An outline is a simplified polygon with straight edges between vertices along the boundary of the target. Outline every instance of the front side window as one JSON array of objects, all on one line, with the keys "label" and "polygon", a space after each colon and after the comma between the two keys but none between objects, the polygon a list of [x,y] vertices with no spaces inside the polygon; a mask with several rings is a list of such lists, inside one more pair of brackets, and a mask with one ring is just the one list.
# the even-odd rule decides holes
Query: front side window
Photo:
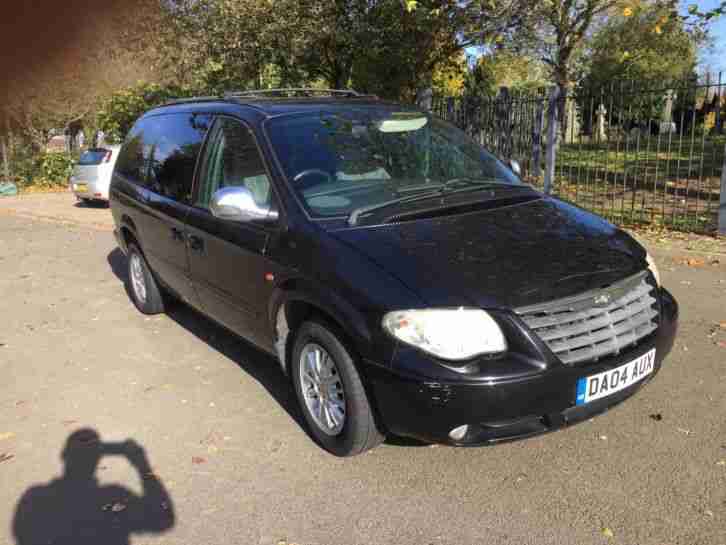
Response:
[{"label": "front side window", "polygon": [[283,116],[270,120],[266,126],[272,145],[289,181],[314,218],[347,215],[358,208],[374,206],[420,191],[432,190],[453,182],[459,187],[467,184],[522,185],[521,181],[500,161],[482,148],[462,131],[447,123],[420,112],[395,110],[381,107],[352,107],[340,112],[322,112]]},{"label": "front side window", "polygon": [[244,125],[235,119],[223,117],[219,119],[211,139],[202,168],[202,181],[195,205],[204,208],[208,208],[212,196],[217,190],[227,187],[243,186],[249,189],[257,205],[270,205],[271,187],[263,162],[252,135]]}]

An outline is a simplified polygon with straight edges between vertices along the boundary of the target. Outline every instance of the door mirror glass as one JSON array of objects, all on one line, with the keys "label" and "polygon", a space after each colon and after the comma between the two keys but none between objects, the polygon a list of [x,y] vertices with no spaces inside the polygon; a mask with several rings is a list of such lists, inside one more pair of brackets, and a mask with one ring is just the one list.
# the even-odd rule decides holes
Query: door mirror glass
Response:
[{"label": "door mirror glass", "polygon": [[229,187],[220,189],[213,194],[210,202],[209,209],[214,216],[220,219],[237,222],[249,222],[253,221],[272,222],[278,220],[278,213],[267,205],[261,205],[256,202],[251,191],[247,187],[241,186]]},{"label": "door mirror glass", "polygon": [[521,177],[521,167],[518,161],[512,159],[510,160],[509,161],[509,166],[512,171],[515,174],[519,177]]}]

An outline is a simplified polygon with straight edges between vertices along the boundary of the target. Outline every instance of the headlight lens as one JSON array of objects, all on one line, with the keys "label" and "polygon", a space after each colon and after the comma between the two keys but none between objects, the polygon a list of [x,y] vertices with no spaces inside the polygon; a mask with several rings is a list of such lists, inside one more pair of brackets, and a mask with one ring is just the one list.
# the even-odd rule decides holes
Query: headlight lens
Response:
[{"label": "headlight lens", "polygon": [[398,339],[442,359],[451,360],[466,360],[478,355],[503,352],[507,349],[506,340],[499,326],[488,313],[480,309],[458,308],[460,309],[435,309],[394,311],[385,315],[382,324],[385,330]]},{"label": "headlight lens", "polygon": [[652,273],[656,281],[656,284],[660,287],[661,283],[658,269],[652,257],[649,253],[646,253],[646,259],[649,269]]}]

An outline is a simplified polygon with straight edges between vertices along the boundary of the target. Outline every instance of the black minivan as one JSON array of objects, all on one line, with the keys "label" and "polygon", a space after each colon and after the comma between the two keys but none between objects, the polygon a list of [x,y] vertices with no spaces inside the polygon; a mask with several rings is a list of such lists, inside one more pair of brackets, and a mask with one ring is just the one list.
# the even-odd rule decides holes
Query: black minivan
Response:
[{"label": "black minivan", "polygon": [[129,293],[141,313],[161,313],[169,302],[180,299],[276,358],[292,382],[312,438],[335,455],[354,455],[378,445],[388,433],[456,445],[491,444],[546,432],[589,418],[629,397],[655,375],[673,345],[679,308],[670,293],[660,286],[657,269],[643,247],[626,233],[587,211],[542,193],[520,180],[515,164],[504,164],[457,128],[419,109],[347,92],[253,92],[177,101],[149,111],[135,123],[126,139],[113,174],[110,199],[118,243],[128,258]]}]

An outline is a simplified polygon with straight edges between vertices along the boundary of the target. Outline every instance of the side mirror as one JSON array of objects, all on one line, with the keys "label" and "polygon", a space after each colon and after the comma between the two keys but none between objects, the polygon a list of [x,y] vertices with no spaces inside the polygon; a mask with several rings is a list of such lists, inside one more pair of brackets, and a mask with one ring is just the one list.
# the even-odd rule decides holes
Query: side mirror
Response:
[{"label": "side mirror", "polygon": [[519,162],[513,159],[509,159],[509,166],[512,171],[520,178],[522,173],[521,168]]},{"label": "side mirror", "polygon": [[210,208],[212,215],[220,219],[237,222],[263,221],[270,222],[278,219],[278,212],[272,209],[268,206],[262,206],[257,204],[248,188],[241,186],[223,188],[215,192],[211,199]]}]

